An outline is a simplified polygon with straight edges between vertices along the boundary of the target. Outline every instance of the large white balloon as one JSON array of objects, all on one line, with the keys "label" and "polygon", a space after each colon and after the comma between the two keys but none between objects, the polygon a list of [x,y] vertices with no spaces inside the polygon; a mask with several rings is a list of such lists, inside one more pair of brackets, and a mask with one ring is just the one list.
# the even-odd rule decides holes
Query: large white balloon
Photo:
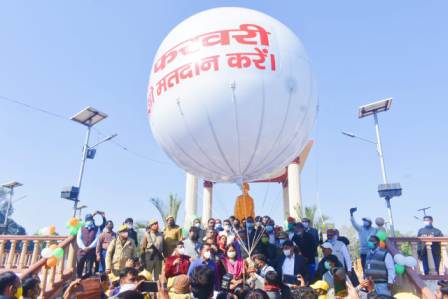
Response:
[{"label": "large white balloon", "polygon": [[212,181],[242,182],[260,179],[284,167],[298,156],[306,143],[317,113],[317,97],[309,59],[302,44],[293,32],[277,20],[265,14],[245,8],[227,7],[208,10],[197,14],[184,21],[172,30],[160,45],[153,63],[148,90],[148,109],[152,131],[156,140],[175,163],[188,172]]}]

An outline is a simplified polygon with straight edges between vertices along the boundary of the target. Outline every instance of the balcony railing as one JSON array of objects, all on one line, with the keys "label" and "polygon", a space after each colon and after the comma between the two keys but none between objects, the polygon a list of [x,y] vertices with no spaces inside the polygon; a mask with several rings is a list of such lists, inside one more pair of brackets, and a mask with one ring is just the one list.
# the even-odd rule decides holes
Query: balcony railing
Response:
[{"label": "balcony railing", "polygon": [[[419,275],[425,280],[433,280],[448,279],[448,257],[447,253],[448,243],[448,237],[401,237],[399,238],[390,238],[389,240],[394,243],[397,249],[402,248],[406,246],[410,249],[410,253],[418,262],[417,270]],[[419,245],[425,254],[428,262],[428,269],[429,271],[426,275],[424,272],[422,259],[419,259],[418,251]],[[437,259],[435,259],[432,249],[434,243],[440,244],[440,262],[437,268]]]},{"label": "balcony railing", "polygon": [[[76,262],[76,239],[72,236],[68,237],[52,236],[27,236],[5,235],[0,235],[0,271],[12,271],[19,274],[21,278],[32,276],[39,277],[41,284],[42,293],[40,299],[53,298],[56,293],[60,290],[65,281],[74,277]],[[41,253],[42,249],[56,243],[59,247],[64,249],[64,255],[58,262],[57,267],[49,268],[46,265],[47,259],[41,257]]]}]

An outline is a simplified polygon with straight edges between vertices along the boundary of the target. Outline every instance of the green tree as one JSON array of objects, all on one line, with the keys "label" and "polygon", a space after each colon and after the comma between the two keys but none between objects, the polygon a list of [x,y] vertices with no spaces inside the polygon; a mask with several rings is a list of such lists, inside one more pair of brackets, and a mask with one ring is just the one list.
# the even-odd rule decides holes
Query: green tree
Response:
[{"label": "green tree", "polygon": [[178,196],[170,193],[168,199],[167,203],[164,201],[158,198],[151,198],[150,201],[159,212],[165,224],[166,220],[166,217],[170,215],[174,217],[175,221],[177,219],[177,215],[181,204],[182,203],[181,199],[178,198]]}]

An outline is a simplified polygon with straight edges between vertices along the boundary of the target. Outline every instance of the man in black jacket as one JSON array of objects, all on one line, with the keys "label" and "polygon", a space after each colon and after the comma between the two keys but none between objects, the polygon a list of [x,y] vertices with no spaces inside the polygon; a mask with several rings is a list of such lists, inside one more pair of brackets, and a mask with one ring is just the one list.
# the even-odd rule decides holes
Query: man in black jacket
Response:
[{"label": "man in black jacket", "polygon": [[306,258],[306,262],[308,269],[311,278],[315,275],[315,258],[317,255],[317,243],[314,238],[310,233],[306,232],[304,227],[302,223],[297,223],[295,227],[295,234],[292,238],[292,240],[299,249],[302,255]]},{"label": "man in black jacket", "polygon": [[283,243],[282,250],[282,254],[278,258],[276,262],[276,270],[279,274],[281,278],[284,275],[288,275],[297,276],[299,273],[303,278],[307,284],[310,280],[309,272],[307,266],[305,257],[296,253],[294,249],[294,245],[292,241],[287,240]]}]

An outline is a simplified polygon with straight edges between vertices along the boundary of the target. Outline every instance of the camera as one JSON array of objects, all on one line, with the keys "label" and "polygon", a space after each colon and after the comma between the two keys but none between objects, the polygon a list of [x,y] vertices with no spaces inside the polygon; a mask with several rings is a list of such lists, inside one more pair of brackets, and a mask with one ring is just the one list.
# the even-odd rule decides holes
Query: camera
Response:
[{"label": "camera", "polygon": [[221,286],[222,289],[227,291],[230,290],[230,285],[234,275],[227,273],[223,276]]}]

